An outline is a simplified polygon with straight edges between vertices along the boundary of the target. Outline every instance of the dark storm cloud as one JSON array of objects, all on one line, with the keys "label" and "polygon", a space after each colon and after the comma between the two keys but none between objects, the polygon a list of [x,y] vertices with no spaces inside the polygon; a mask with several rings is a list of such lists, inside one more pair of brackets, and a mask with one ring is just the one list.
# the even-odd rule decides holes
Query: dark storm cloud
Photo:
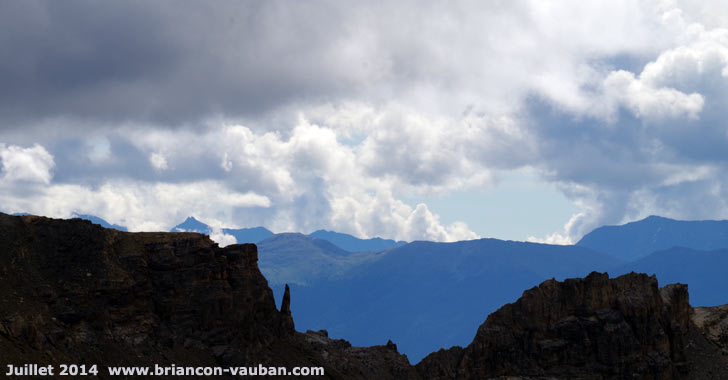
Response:
[{"label": "dark storm cloud", "polygon": [[[187,154],[183,151],[176,155],[174,163],[165,170],[155,170],[149,159],[149,152],[142,149],[120,135],[110,135],[101,140],[60,140],[46,146],[50,151],[55,152],[54,158],[56,166],[53,174],[54,182],[61,184],[83,184],[89,186],[99,186],[112,177],[119,179],[137,180],[148,182],[184,183],[199,180],[208,180],[222,178],[225,174],[219,163],[219,159],[212,151],[207,155],[195,155]],[[94,148],[99,149],[99,145],[103,151],[95,154]]]},{"label": "dark storm cloud", "polygon": [[[285,229],[333,227],[360,234],[396,234],[397,239],[437,239],[472,238],[474,234],[456,224],[445,228],[424,205],[411,207],[396,199],[410,192],[442,192],[497,183],[498,173],[526,167],[561,189],[580,208],[564,232],[573,239],[599,224],[613,224],[654,213],[675,217],[722,217],[728,212],[725,176],[727,169],[725,107],[727,96],[728,28],[706,29],[691,15],[661,0],[597,2],[413,1],[347,3],[331,1],[8,1],[0,2],[0,201],[17,209],[64,216],[79,210],[139,229],[176,224],[181,216],[210,209],[210,193],[222,193],[208,216],[222,220],[266,221]],[[44,188],[41,196],[31,195],[27,183]],[[712,14],[715,4],[701,3]]]},{"label": "dark storm cloud", "polygon": [[338,65],[345,64],[335,50],[341,31],[335,9],[327,6],[313,8],[289,2],[285,8],[277,2],[237,1],[194,2],[142,1],[107,2],[79,1],[3,1],[0,5],[0,84],[0,118],[3,128],[11,128],[43,119],[63,116],[105,123],[129,121],[171,125],[193,123],[211,115],[238,117],[258,113],[301,97],[312,99],[352,87]]}]

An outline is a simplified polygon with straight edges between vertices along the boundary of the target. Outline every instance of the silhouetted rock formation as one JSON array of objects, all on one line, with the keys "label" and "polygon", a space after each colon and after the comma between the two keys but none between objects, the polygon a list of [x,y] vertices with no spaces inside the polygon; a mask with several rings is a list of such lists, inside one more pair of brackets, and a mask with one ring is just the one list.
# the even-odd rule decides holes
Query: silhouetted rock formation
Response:
[{"label": "silhouetted rock formation", "polygon": [[325,329],[316,332],[308,330],[305,334],[296,334],[294,345],[312,357],[323,358],[326,366],[326,376],[333,379],[376,379],[417,380],[422,379],[415,369],[409,362],[406,356],[398,352],[394,344],[390,344],[367,347],[355,347],[345,340],[329,338]]},{"label": "silhouetted rock formation", "polygon": [[687,286],[675,284],[658,289],[656,277],[633,273],[610,280],[606,274],[593,273],[583,279],[569,279],[563,282],[551,280],[525,292],[517,302],[506,305],[489,316],[479,329],[472,343],[464,349],[454,348],[431,354],[418,364],[419,373],[438,379],[483,379],[501,376],[522,376],[579,379],[692,379],[686,355],[686,340],[691,329],[690,313]]},{"label": "silhouetted rock formation", "polygon": [[281,305],[280,312],[282,316],[282,329],[285,331],[295,331],[295,326],[290,308],[290,289],[287,283],[285,286],[284,294]]},{"label": "silhouetted rock formation", "polygon": [[[6,363],[25,364],[94,363],[102,365],[183,365],[188,366],[213,365],[324,366],[329,378],[370,378],[367,374],[376,373],[383,378],[398,378],[402,369],[414,371],[405,357],[386,347],[356,348],[343,341],[319,339],[319,335],[296,333],[290,311],[290,292],[288,287],[281,311],[276,310],[272,292],[257,266],[257,248],[253,244],[236,245],[220,248],[205,235],[194,233],[128,233],[103,228],[83,220],[59,220],[33,216],[16,217],[0,214],[0,300],[0,354]],[[327,357],[348,357],[336,366],[330,365]],[[398,370],[385,377],[387,365]],[[386,366],[376,358],[383,353]]]},{"label": "silhouetted rock formation", "polygon": [[290,307],[292,293],[286,285],[280,311],[275,306],[271,289],[258,269],[256,245],[233,245],[221,249],[205,235],[194,233],[129,233],[103,228],[86,221],[0,214],[0,321],[0,355],[6,363],[130,365],[249,366],[324,367],[328,379],[495,379],[499,378],[522,379],[688,379],[695,380],[728,378],[728,364],[725,353],[728,319],[725,307],[690,309],[686,285],[671,285],[658,289],[656,278],[634,273],[610,280],[606,274],[593,273],[584,279],[551,280],[523,293],[522,298],[490,315],[467,348],[454,347],[431,354],[414,368],[391,340],[380,346],[354,347],[346,341],[329,338],[326,331],[296,333]]},{"label": "silhouetted rock formation", "polygon": [[[225,363],[256,360],[259,352],[276,339],[293,333],[292,325],[284,322],[291,317],[275,309],[272,292],[257,267],[257,251],[255,245],[238,245],[220,248],[203,235],[186,233],[126,233],[102,228],[82,220],[65,221],[31,216],[11,217],[3,215],[0,219],[0,236],[3,294],[1,319],[10,329],[9,337],[20,339],[49,356],[45,359],[55,362],[70,354],[103,355],[104,361],[117,355],[122,359],[130,346],[132,353],[152,358],[155,352],[170,354],[179,349],[183,359],[197,351],[211,351],[210,357]],[[105,347],[103,353],[97,351],[99,347]]]}]

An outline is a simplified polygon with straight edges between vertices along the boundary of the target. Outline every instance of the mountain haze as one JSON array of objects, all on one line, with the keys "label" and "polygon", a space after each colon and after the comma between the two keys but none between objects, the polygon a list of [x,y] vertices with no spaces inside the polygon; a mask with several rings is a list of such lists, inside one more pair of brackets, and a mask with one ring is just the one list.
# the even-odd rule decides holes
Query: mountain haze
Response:
[{"label": "mountain haze", "polygon": [[[351,252],[382,250],[406,244],[404,241],[396,241],[377,237],[368,239],[361,239],[351,235],[322,229],[307,235],[313,238],[330,242],[339,248]],[[247,243],[258,243],[275,235],[275,234],[263,226],[258,227],[234,229],[230,228],[222,228],[222,232],[235,237],[238,244]],[[213,232],[212,227],[190,216],[186,220],[172,228],[169,232],[196,232],[210,235]]]},{"label": "mountain haze", "polygon": [[[273,235],[273,233],[264,227],[255,227],[251,228],[238,228],[240,229],[223,228],[222,233],[233,236],[238,244],[249,243],[257,243]],[[170,230],[170,232],[196,232],[209,235],[213,233],[212,227],[203,222],[200,221],[193,217],[188,217],[185,221],[177,225]]]},{"label": "mountain haze", "polygon": [[[414,363],[429,352],[441,347],[466,344],[484,317],[502,304],[514,301],[522,291],[552,277],[559,278],[583,276],[594,270],[606,270],[624,263],[608,255],[580,247],[504,241],[493,238],[452,243],[416,242],[381,252],[333,279],[305,285],[292,285],[292,312],[299,327],[306,329],[326,328],[333,337],[347,337],[355,344],[364,345],[383,339],[393,339]],[[261,263],[265,255],[265,248],[261,245]],[[456,307],[458,312],[450,312]]]},{"label": "mountain haze", "polygon": [[[259,264],[261,271],[272,285],[282,285],[287,283],[293,285],[308,285],[336,278],[344,273],[349,269],[364,262],[375,258],[376,254],[372,252],[362,252],[352,253],[342,249],[328,241],[297,233],[282,233],[273,236],[258,243],[259,255]],[[276,292],[276,296],[280,296],[280,292]]]},{"label": "mountain haze", "polygon": [[126,232],[128,228],[115,224],[110,224],[105,220],[99,217],[93,215],[73,213],[74,217],[90,221],[93,223],[101,225],[102,227],[115,229],[117,230]]},{"label": "mountain haze", "polygon": [[642,258],[654,252],[678,246],[702,250],[711,250],[723,248],[728,248],[728,221],[724,220],[718,221],[711,220],[701,221],[682,221],[656,216],[651,216],[642,220],[617,226],[605,226],[597,228],[583,237],[576,245],[611,254],[619,258],[630,261]]},{"label": "mountain haze", "polygon": [[706,251],[680,247],[674,247],[666,250],[655,252],[637,261],[628,263],[609,272],[614,275],[619,275],[632,272],[655,274],[662,284],[675,283],[682,283],[689,284],[691,296],[691,304],[695,306],[714,306],[728,303],[728,249]]},{"label": "mountain haze", "polygon": [[222,230],[224,234],[231,235],[235,237],[238,244],[249,243],[257,243],[270,237],[274,235],[274,233],[264,227],[253,227],[251,228],[243,228],[237,229],[223,228]]},{"label": "mountain haze", "polygon": [[332,231],[322,230],[318,230],[308,235],[315,238],[326,240],[336,245],[341,248],[351,252],[366,251],[377,251],[392,248],[406,244],[408,242],[402,241],[397,241],[389,239],[376,238],[366,239],[361,239],[348,234],[345,234]]}]

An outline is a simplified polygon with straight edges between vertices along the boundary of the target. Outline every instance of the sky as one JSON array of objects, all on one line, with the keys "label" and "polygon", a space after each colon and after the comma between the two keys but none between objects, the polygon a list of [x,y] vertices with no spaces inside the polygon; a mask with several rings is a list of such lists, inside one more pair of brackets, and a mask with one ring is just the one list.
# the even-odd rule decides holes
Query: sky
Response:
[{"label": "sky", "polygon": [[191,215],[218,228],[264,226],[276,232],[328,229],[363,237],[447,241],[487,237],[569,244],[600,225],[625,223],[655,214],[678,219],[728,219],[728,127],[728,2],[718,1],[645,0],[641,1],[398,1],[394,2],[282,1],[25,1],[0,0],[0,203],[0,210],[69,218],[74,213],[95,215],[134,231],[167,230]]}]

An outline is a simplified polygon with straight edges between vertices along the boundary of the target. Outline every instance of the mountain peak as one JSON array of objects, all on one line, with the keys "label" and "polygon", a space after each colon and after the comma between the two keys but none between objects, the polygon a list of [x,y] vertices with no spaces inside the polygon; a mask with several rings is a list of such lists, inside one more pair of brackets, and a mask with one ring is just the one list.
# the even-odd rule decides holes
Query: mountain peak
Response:
[{"label": "mountain peak", "polygon": [[677,221],[677,220],[657,215],[651,215],[641,220],[633,222],[634,223],[647,222],[673,222]]},{"label": "mountain peak", "polygon": [[655,215],[651,215],[644,219],[616,226],[605,226],[597,228],[584,236],[576,245],[585,247],[613,255],[624,260],[632,261],[645,257],[651,253],[679,246],[703,250],[711,250],[723,248],[728,248],[728,221],[707,220],[699,221],[681,221]]},{"label": "mountain peak", "polygon": [[212,228],[208,225],[198,220],[192,216],[188,216],[185,221],[177,225],[170,230],[170,232],[196,232],[204,234],[208,234],[212,233]]},{"label": "mountain peak", "polygon": [[644,219],[642,220],[668,220],[669,218],[664,217],[657,215],[650,215]]}]

